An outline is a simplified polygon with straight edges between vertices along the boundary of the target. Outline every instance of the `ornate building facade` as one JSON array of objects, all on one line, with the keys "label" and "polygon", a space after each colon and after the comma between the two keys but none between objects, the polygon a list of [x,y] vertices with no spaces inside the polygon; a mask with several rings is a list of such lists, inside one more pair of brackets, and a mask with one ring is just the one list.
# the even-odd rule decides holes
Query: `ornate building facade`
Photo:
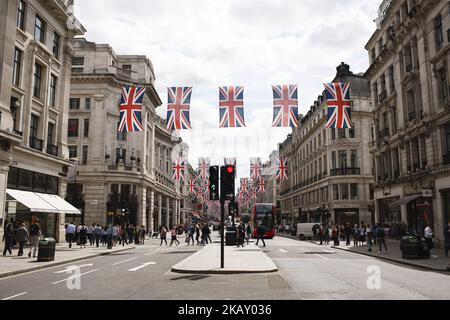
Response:
[{"label": "ornate building facade", "polygon": [[450,5],[448,1],[425,0],[383,1],[380,7],[377,29],[371,37],[366,47],[369,54],[370,66],[366,73],[371,85],[374,108],[376,142],[372,148],[376,169],[376,180],[375,193],[377,221],[388,223],[406,222],[409,231],[421,234],[428,223],[433,226],[437,240],[443,241],[443,229],[450,217],[450,107],[448,78],[450,59]]}]

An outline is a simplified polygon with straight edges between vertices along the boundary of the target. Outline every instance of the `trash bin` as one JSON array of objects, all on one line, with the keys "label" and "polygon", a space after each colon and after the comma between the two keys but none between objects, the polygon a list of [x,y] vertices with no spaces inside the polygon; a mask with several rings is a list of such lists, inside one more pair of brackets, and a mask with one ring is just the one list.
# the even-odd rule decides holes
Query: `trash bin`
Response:
[{"label": "trash bin", "polygon": [[430,258],[430,250],[427,245],[424,239],[422,239],[416,236],[405,236],[401,238],[400,247],[401,252],[402,250],[402,259],[417,259]]},{"label": "trash bin", "polygon": [[38,256],[38,262],[45,262],[54,261],[55,255],[56,240],[53,238],[44,238],[39,241]]},{"label": "trash bin", "polygon": [[236,240],[237,235],[236,231],[228,231],[228,229],[225,236],[226,246],[235,246],[237,243],[237,238]]}]

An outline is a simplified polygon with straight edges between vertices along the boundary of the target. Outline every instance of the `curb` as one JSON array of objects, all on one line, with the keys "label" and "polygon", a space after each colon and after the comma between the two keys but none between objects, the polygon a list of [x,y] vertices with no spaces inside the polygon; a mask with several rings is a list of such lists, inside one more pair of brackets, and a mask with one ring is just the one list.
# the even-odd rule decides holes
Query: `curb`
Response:
[{"label": "curb", "polygon": [[371,257],[380,259],[394,262],[414,267],[419,268],[435,271],[450,271],[450,266],[446,268],[437,268],[426,265],[421,264],[417,264],[410,262],[396,259],[382,256],[377,256],[370,254],[362,252],[353,251],[337,247],[336,246],[332,246],[331,248],[352,253],[354,253]]},{"label": "curb", "polygon": [[0,278],[3,278],[19,274],[26,273],[43,269],[50,268],[56,266],[65,264],[77,261],[89,259],[101,256],[108,255],[119,252],[127,251],[129,250],[136,249],[136,247],[130,247],[128,248],[122,249],[111,252],[104,252],[87,256],[56,262],[49,264],[39,266],[26,269],[17,270],[4,273],[0,273]]},{"label": "curb", "polygon": [[277,272],[278,268],[266,270],[228,270],[224,269],[224,270],[219,269],[201,270],[191,270],[172,268],[171,271],[172,272],[184,274],[255,274],[270,273]]}]

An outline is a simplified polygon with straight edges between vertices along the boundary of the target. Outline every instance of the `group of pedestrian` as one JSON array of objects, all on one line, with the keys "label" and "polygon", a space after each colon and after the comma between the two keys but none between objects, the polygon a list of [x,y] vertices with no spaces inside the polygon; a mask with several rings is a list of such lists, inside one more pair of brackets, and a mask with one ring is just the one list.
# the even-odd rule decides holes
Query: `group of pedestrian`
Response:
[{"label": "group of pedestrian", "polygon": [[24,252],[24,246],[30,241],[30,249],[27,257],[36,257],[38,250],[38,244],[42,234],[39,222],[36,218],[30,225],[30,231],[26,228],[25,224],[21,221],[14,222],[13,220],[7,223],[4,228],[4,232],[2,240],[5,243],[3,252],[3,256],[6,256],[6,252],[12,255],[12,250],[14,246],[18,244],[19,248],[18,252],[18,256],[23,256]]}]

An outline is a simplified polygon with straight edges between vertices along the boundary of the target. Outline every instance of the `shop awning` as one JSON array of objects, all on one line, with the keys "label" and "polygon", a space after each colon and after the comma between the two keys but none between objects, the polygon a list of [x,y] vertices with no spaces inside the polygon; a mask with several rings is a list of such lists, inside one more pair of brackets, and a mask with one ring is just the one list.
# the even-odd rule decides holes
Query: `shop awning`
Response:
[{"label": "shop awning", "polygon": [[402,205],[407,204],[423,196],[421,195],[423,194],[414,194],[416,195],[412,195],[404,197],[393,202],[389,204],[389,208],[393,209]]},{"label": "shop awning", "polygon": [[51,213],[58,213],[81,214],[81,212],[63,199],[56,195],[51,195],[32,192],[19,190],[7,189],[7,194],[28,208],[29,208],[30,212]]}]

